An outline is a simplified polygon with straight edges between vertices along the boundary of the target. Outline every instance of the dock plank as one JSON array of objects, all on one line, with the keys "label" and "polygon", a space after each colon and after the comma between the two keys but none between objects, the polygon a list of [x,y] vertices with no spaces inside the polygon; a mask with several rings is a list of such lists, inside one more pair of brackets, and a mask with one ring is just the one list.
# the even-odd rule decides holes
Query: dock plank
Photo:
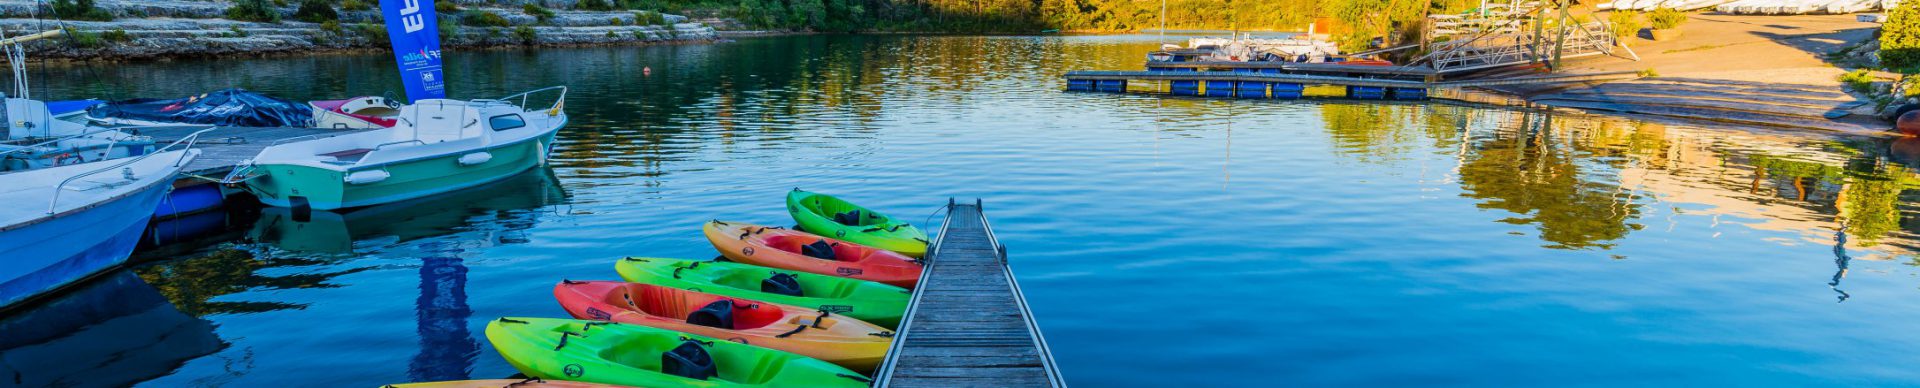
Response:
[{"label": "dock plank", "polygon": [[929,257],[913,307],[898,337],[900,342],[879,376],[882,386],[913,387],[975,387],[1063,386],[1028,314],[1023,302],[978,205],[956,204],[949,209],[948,218]]}]

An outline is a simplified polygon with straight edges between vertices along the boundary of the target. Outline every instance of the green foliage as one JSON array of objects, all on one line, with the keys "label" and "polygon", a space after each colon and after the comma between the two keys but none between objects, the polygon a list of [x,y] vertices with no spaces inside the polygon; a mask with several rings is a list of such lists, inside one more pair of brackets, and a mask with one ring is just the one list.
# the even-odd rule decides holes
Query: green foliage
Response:
[{"label": "green foliage", "polygon": [[248,33],[237,26],[231,26],[230,29],[230,37],[245,37],[250,35]]},{"label": "green foliage", "polygon": [[528,3],[523,5],[523,12],[529,15],[536,17],[541,23],[545,23],[555,16],[554,12],[536,3]]},{"label": "green foliage", "polygon": [[347,11],[365,11],[373,9],[371,5],[361,0],[346,0],[341,3],[340,10]]},{"label": "green foliage", "polygon": [[101,34],[102,39],[111,42],[129,42],[133,40],[133,38],[126,30],[117,28]]},{"label": "green foliage", "polygon": [[303,0],[292,17],[296,20],[313,23],[324,23],[330,21],[335,21],[339,19],[339,13],[328,4],[326,0]]},{"label": "green foliage", "polygon": [[257,22],[276,22],[280,21],[281,16],[267,0],[236,0],[234,6],[227,9],[225,13],[227,19]]},{"label": "green foliage", "polygon": [[1864,69],[1858,69],[1841,75],[1837,79],[1846,85],[1849,90],[1861,93],[1871,93],[1875,79],[1870,70]]},{"label": "green foliage", "polygon": [[355,33],[367,39],[375,41],[384,41],[389,39],[385,25],[380,23],[359,23],[354,26]]},{"label": "green foliage", "polygon": [[1618,10],[1609,12],[1608,19],[1609,27],[1611,32],[1615,38],[1620,39],[1628,38],[1636,35],[1641,27],[1639,20],[1636,13],[1622,10]]},{"label": "green foliage", "polygon": [[537,39],[538,35],[536,30],[529,26],[519,26],[513,30],[513,36],[525,43],[532,43]]},{"label": "green foliage", "polygon": [[340,34],[344,32],[338,20],[332,20],[321,23],[320,28],[324,31],[334,34]]},{"label": "green foliage", "polygon": [[96,7],[94,0],[52,0],[51,5],[54,14],[59,18],[71,20],[108,21],[115,19],[111,13]]},{"label": "green foliage", "polygon": [[437,32],[442,39],[450,39],[458,36],[460,29],[459,23],[439,22],[441,23],[437,23]]},{"label": "green foliage", "polygon": [[1881,26],[1879,57],[1882,66],[1906,74],[1920,73],[1920,1],[1903,1],[1889,12],[1888,21]]},{"label": "green foliage", "polygon": [[596,11],[611,11],[616,9],[615,4],[606,0],[582,0],[574,5],[574,9]]},{"label": "green foliage", "polygon": [[618,26],[624,26],[629,24],[627,20],[623,18],[617,17],[610,17],[609,20],[609,25]]},{"label": "green foliage", "polygon": [[635,13],[635,25],[659,25],[666,24],[664,15],[657,12],[639,11]]},{"label": "green foliage", "polygon": [[79,48],[96,48],[104,45],[104,41],[99,33],[88,31],[80,31],[76,30],[69,34],[70,39],[69,41],[71,46]]},{"label": "green foliage", "polygon": [[461,8],[452,0],[435,0],[434,3],[436,11],[440,13],[452,13],[461,11]]},{"label": "green foliage", "polygon": [[503,27],[510,26],[511,22],[502,16],[498,14],[488,11],[475,11],[477,12],[464,13],[462,19],[462,23],[471,26],[494,27]]},{"label": "green foliage", "polygon": [[1671,8],[1661,7],[1648,13],[1649,22],[1651,27],[1656,30],[1668,30],[1676,28],[1687,21],[1687,15],[1683,12]]}]

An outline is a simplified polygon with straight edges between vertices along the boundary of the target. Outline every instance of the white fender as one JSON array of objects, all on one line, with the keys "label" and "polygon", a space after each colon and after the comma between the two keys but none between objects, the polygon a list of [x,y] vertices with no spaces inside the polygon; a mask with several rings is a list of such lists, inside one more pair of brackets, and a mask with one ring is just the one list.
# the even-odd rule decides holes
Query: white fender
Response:
[{"label": "white fender", "polygon": [[463,155],[458,159],[458,163],[463,166],[468,166],[481,164],[490,161],[493,156],[487,152],[476,152]]},{"label": "white fender", "polygon": [[389,178],[391,174],[383,170],[368,170],[349,173],[343,180],[349,184],[368,184],[380,182]]}]

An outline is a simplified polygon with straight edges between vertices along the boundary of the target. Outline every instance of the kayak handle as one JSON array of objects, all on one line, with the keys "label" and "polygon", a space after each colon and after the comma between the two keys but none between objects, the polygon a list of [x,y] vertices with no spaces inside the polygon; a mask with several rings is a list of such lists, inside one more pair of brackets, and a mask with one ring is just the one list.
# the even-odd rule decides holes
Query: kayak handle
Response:
[{"label": "kayak handle", "polygon": [[896,333],[888,331],[883,331],[878,333],[868,333],[868,335],[873,336],[887,338],[894,338]]},{"label": "kayak handle", "polygon": [[508,323],[525,324],[529,322],[505,318],[504,317],[498,319],[499,322]]},{"label": "kayak handle", "polygon": [[790,336],[802,332],[809,327],[806,325],[797,325],[793,330],[774,336],[777,338],[786,338]]},{"label": "kayak handle", "polygon": [[712,341],[702,341],[685,336],[678,337],[683,341],[687,342],[691,342],[705,346],[710,347],[715,343]]},{"label": "kayak handle", "polygon": [[569,336],[579,336],[581,335],[571,332],[563,332],[561,336],[557,346],[553,350],[557,351],[567,345]]},{"label": "kayak handle", "polygon": [[830,315],[830,312],[824,309],[819,310],[820,314],[813,322],[812,327],[818,329],[823,328],[820,325],[822,321]]}]

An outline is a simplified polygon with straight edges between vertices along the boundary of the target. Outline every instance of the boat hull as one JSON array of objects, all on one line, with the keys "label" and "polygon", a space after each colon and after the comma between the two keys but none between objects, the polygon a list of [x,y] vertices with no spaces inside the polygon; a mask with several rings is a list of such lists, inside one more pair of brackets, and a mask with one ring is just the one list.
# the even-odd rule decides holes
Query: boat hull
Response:
[{"label": "boat hull", "polygon": [[[354,171],[384,171],[389,177],[373,183],[347,183],[350,172],[295,164],[262,164],[255,167],[262,175],[247,182],[248,191],[254,193],[263,204],[279,207],[297,207],[302,204],[316,210],[333,210],[354,208],[407,200],[455,191],[504,179],[543,164],[556,132],[549,132],[533,139],[479,150],[439,155],[427,158],[385,164],[375,168]],[[482,151],[491,154],[491,158],[479,164],[461,164],[461,156]]]},{"label": "boat hull", "polygon": [[0,257],[5,259],[0,266],[0,306],[10,306],[37,295],[57,289],[123,264],[136,246],[159,201],[165,197],[171,185],[163,180],[134,193],[68,214],[0,233]]}]

